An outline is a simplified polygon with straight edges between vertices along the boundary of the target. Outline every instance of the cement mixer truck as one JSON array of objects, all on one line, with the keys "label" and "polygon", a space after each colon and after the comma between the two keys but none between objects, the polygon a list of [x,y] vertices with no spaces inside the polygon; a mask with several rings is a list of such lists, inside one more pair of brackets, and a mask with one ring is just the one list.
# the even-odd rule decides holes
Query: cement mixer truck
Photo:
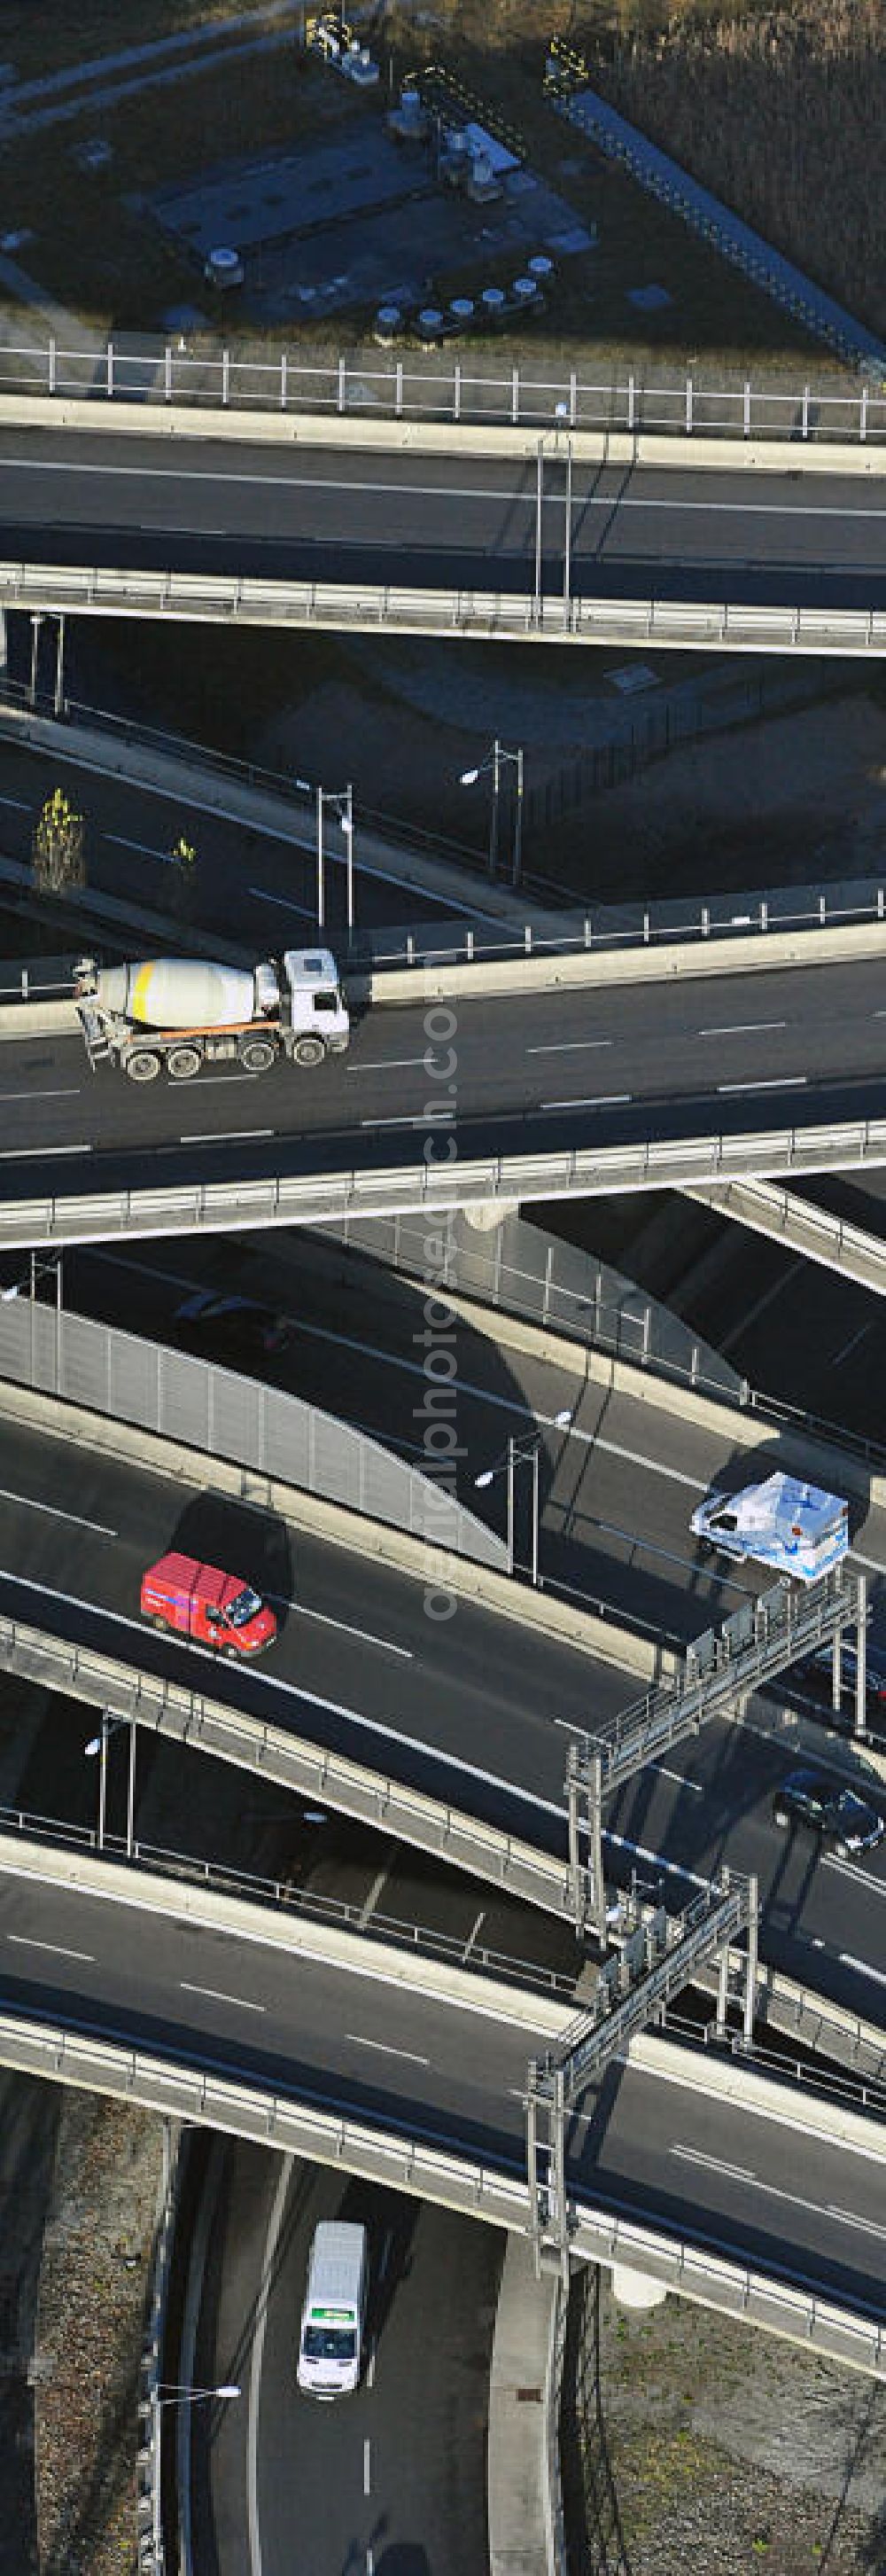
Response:
[{"label": "cement mixer truck", "polygon": [[169,957],[108,967],[84,957],[74,969],[74,997],[91,1066],[110,1059],[135,1083],[150,1083],[164,1071],[172,1081],[190,1080],[209,1062],[234,1061],[252,1075],[267,1071],[280,1056],[304,1068],[318,1065],[327,1054],[342,1053],[349,1043],[349,1016],[332,953],[321,949],[289,952],[246,968],[208,960]]}]

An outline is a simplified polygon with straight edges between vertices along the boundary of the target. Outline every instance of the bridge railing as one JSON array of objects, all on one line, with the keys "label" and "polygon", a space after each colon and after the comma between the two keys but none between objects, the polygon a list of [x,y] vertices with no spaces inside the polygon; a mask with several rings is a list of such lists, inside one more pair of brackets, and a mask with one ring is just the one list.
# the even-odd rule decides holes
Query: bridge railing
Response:
[{"label": "bridge railing", "polygon": [[875,609],[678,600],[650,598],[411,588],[369,582],[359,585],[172,571],[8,561],[0,564],[0,606],[57,615],[67,611],[264,627],[473,635],[488,639],[631,645],[641,643],[682,650],[692,647],[755,653],[790,652],[876,658],[886,653],[886,611]]},{"label": "bridge railing", "polygon": [[[72,2023],[8,2013],[0,2015],[0,2065],[147,2105],[235,2136],[295,2153],[528,2234],[531,2214],[527,2179],[453,2148],[446,2152],[422,2139],[310,2105],[281,2089],[275,2092],[75,2028]],[[770,2274],[755,2270],[741,2254],[721,2255],[687,2227],[681,2232],[620,2217],[588,2198],[573,2203],[570,2248],[576,2259],[644,2271],[678,2294],[794,2339],[806,2347],[886,2380],[886,2329],[873,2311],[859,2313],[821,2295],[809,2280],[791,2278],[789,2261],[773,2256]]]},{"label": "bridge railing", "polygon": [[743,1171],[759,1174],[853,1170],[886,1165],[886,1119],[673,1139],[643,1139],[607,1147],[457,1161],[444,1166],[385,1164],[358,1170],[348,1167],[314,1174],[274,1173],[209,1182],[198,1179],[173,1185],[88,1192],[71,1188],[0,1202],[0,1245],[6,1248],[231,1229],[303,1223],[352,1215],[444,1210],[508,1198],[528,1201],[617,1191],[656,1189]]},{"label": "bridge railing", "polygon": [[613,375],[532,360],[528,365],[482,367],[459,357],[456,346],[432,366],[425,351],[383,356],[378,347],[306,361],[291,355],[191,335],[176,342],[119,336],[93,347],[23,339],[0,349],[0,394],[137,403],[143,408],[187,407],[337,417],[479,424],[535,429],[565,440],[570,430],[737,440],[778,439],[791,443],[878,442],[886,439],[886,390],[847,368],[843,381],[833,373],[823,382],[787,382],[774,370],[759,380],[724,367],[711,383],[704,364],[687,372],[628,367]]}]

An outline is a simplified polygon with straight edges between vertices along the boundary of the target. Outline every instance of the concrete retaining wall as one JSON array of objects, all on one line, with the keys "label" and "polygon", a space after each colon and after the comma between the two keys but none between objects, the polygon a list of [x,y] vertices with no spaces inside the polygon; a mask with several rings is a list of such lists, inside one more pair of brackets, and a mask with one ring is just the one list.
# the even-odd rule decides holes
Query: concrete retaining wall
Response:
[{"label": "concrete retaining wall", "polygon": [[490,2378],[487,2477],[489,2576],[554,2576],[550,2498],[548,2492],[547,2423],[560,2281],[548,2273],[537,2279],[532,2249],[525,2236],[509,2230],[497,2307]]}]

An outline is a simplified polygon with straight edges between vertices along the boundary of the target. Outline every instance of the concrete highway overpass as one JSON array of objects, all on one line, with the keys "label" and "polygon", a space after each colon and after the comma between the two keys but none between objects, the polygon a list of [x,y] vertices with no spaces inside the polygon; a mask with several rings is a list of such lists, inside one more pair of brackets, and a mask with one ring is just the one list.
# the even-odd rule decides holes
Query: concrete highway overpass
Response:
[{"label": "concrete highway overpass", "polygon": [[886,1028],[882,931],[859,934],[859,954],[815,965],[816,941],[779,942],[794,961],[758,973],[732,971],[724,951],[700,974],[697,950],[656,954],[654,976],[609,974],[607,960],[528,960],[524,968],[466,967],[387,978],[376,989],[405,995],[395,1007],[373,1006],[353,1028],[350,1050],[309,1076],[282,1065],[258,1079],[233,1066],[203,1072],[195,1084],[134,1085],[107,1063],[92,1073],[67,1006],[4,1013],[0,1070],[10,1141],[3,1150],[0,1246],[290,1222],[362,1213],[678,1185],[720,1177],[834,1169],[886,1162]]},{"label": "concrete highway overpass", "polygon": [[[0,1854],[0,1943],[4,1958],[0,2061],[39,2066],[42,2031],[49,2050],[46,2072],[113,2092],[127,2087],[130,2097],[200,2118],[202,2124],[284,2145],[313,2135],[319,2159],[359,2172],[384,2166],[399,2185],[507,2224],[526,2224],[524,2104],[527,2060],[568,2024],[571,2009],[370,1945],[343,1956],[347,1936],[294,1938],[292,1920],[192,1889],[173,1894],[169,1879],[43,1847],[5,1843]],[[568,2128],[567,2179],[576,2253],[612,2260],[618,2231],[625,2227],[637,2268],[749,2317],[880,2374],[886,2369],[886,2240],[882,2226],[881,2136],[875,2124],[659,2040],[642,2039],[577,2103]],[[797,2129],[803,2130],[803,2190],[797,2190]]]},{"label": "concrete highway overpass", "polygon": [[[557,1490],[575,1497],[576,1470],[586,1471],[596,1519],[594,1572],[612,1594],[615,1617],[596,1654],[543,1626],[528,1588],[515,1586],[514,1616],[464,1596],[453,1618],[437,1624],[425,1616],[422,1581],[372,1558],[358,1518],[349,1549],[211,1492],[211,1464],[194,1453],[192,1481],[162,1471],[162,1444],[118,1431],[108,1424],[66,1439],[63,1416],[49,1433],[7,1418],[0,1516],[0,1615],[82,1651],[119,1660],[122,1690],[46,1661],[44,1683],[127,1711],[204,1752],[263,1769],[313,1803],[335,1806],[526,1896],[538,1863],[537,1903],[568,1914],[566,1769],[570,1739],[580,1741],[637,1697],[636,1650],[651,1670],[651,1648],[628,1633],[628,1617],[693,1634],[724,1609],[759,1587],[746,1570],[708,1570],[687,1528],[692,1502],[722,1464],[731,1416],[724,1407],[720,1447],[709,1407],[696,1428],[680,1405],[659,1413],[639,1380],[636,1402],[591,1387],[557,1465]],[[811,1864],[809,1847],[774,1826],[775,1788],[798,1758],[797,1721],[779,1690],[750,1706],[745,1725],[713,1720],[697,1738],[642,1769],[605,1808],[604,1866],[611,1885],[663,1873],[673,1906],[726,1863],[760,1881],[762,1959],[844,2010],[882,2019],[879,1918],[886,1889],[886,1851]],[[179,1541],[221,1563],[234,1551],[240,1572],[277,1596],[283,1626],[272,1656],[247,1672],[147,1632],[136,1614],[142,1568]],[[884,1511],[878,1505],[861,1521],[856,1542],[866,1569],[886,1566]],[[230,1729],[204,1724],[194,1692],[230,1711]],[[422,1799],[462,1820],[450,1844]]]},{"label": "concrete highway overpass", "polygon": [[628,439],[577,441],[571,463],[564,442],[524,435],[344,423],[346,439],[311,421],[272,423],[275,435],[249,435],[228,416],[215,437],[191,414],[152,421],[126,407],[97,417],[81,404],[55,414],[38,402],[20,412],[7,401],[0,435],[0,593],[8,604],[99,613],[402,627],[577,639],[723,644],[730,627],[736,649],[886,650],[886,524],[874,458],[869,451],[807,477],[776,448],[756,475],[757,451],[667,449],[652,462]]}]

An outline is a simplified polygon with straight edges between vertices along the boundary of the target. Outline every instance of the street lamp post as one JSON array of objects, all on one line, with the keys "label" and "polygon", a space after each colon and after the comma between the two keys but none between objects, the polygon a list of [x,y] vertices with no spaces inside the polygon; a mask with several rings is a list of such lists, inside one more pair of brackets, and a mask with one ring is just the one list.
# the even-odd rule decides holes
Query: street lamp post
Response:
[{"label": "street lamp post", "polygon": [[194,2388],[159,2383],[151,2390],[152,2458],[152,2540],[153,2576],[163,2576],[163,2552],[159,2453],[161,2412],[168,2406],[178,2407],[216,2400],[225,2401],[238,2399],[241,2394],[240,2384],[224,2383],[214,2387]]},{"label": "street lamp post", "polygon": [[[324,810],[328,805],[333,808],[346,844],[346,909],[348,931],[354,928],[354,862],[353,785],[350,781],[343,791],[331,791],[319,785],[314,789],[316,820],[316,902],[318,929],[325,928],[326,853],[324,838]],[[301,792],[310,793],[310,782],[297,777],[295,784]]]},{"label": "street lamp post", "polygon": [[522,746],[513,750],[506,748],[496,736],[491,752],[484,760],[461,773],[459,783],[464,787],[474,786],[486,773],[491,773],[492,781],[488,870],[491,880],[498,874],[499,818],[502,765],[510,762],[516,769],[515,804],[511,859],[511,883],[515,888],[521,882],[522,862],[524,780],[524,755]]},{"label": "street lamp post", "polygon": [[88,1741],[84,1748],[86,1758],[100,1758],[98,1824],[98,1850],[103,1853],[105,1844],[107,1789],[107,1751],[110,1737],[125,1727],[129,1728],[129,1752],[127,1801],[126,1856],[132,1859],[134,1846],[135,1782],[136,1744],[136,1721],[115,1716],[106,1709],[102,1709],[100,1733]]},{"label": "street lamp post", "polygon": [[[532,1507],[530,1571],[532,1587],[537,1589],[539,1580],[540,1486],[540,1456],[546,1431],[542,1428],[522,1439],[509,1435],[507,1449],[495,1463],[474,1478],[475,1489],[489,1488],[500,1473],[505,1472],[507,1479],[507,1556],[509,1574],[515,1571],[515,1481],[517,1465],[532,1462]],[[565,1430],[571,1426],[572,1412],[567,1408],[556,1413],[550,1427]]]}]

